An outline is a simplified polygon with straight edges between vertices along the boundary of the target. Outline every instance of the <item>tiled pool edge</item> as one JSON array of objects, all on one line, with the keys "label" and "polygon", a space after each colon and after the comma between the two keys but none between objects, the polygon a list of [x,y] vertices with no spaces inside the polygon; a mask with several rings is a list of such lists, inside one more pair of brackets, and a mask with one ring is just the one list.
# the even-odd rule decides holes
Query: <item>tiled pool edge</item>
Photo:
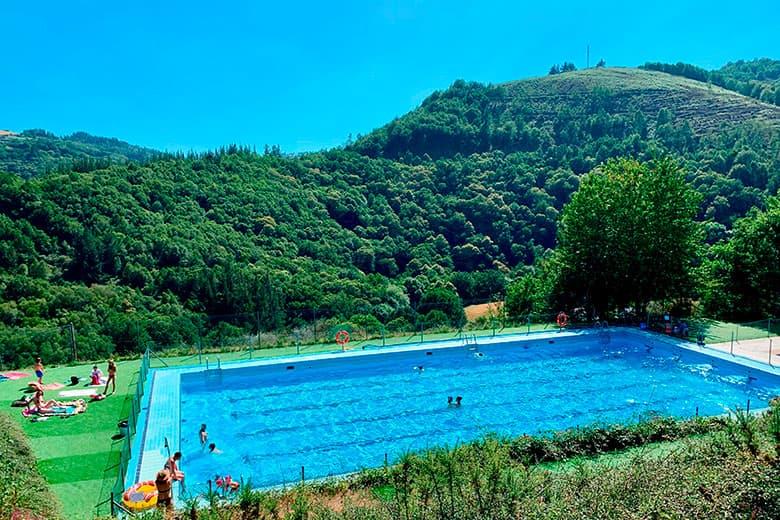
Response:
[{"label": "tiled pool edge", "polygon": [[[144,404],[139,420],[141,426],[133,442],[133,455],[128,470],[128,484],[148,480],[154,480],[157,472],[164,467],[168,457],[168,452],[173,453],[179,450],[181,434],[180,427],[180,371],[152,370],[152,376],[147,383],[149,386],[148,399]],[[166,438],[169,444],[166,449]]]}]

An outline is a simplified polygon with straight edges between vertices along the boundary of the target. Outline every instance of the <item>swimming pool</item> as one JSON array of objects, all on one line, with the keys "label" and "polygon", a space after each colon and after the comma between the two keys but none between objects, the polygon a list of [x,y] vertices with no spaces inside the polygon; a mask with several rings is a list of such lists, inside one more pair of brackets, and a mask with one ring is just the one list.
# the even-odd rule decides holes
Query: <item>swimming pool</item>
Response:
[{"label": "swimming pool", "polygon": [[[134,477],[141,481],[162,466],[162,436],[184,454],[182,462],[190,492],[217,475],[248,478],[257,487],[297,482],[303,465],[307,479],[338,475],[380,465],[410,451],[469,441],[490,433],[513,436],[589,424],[633,420],[650,411],[679,417],[720,414],[737,407],[762,408],[780,391],[779,375],[677,346],[657,336],[630,331],[620,331],[603,334],[545,334],[519,338],[500,338],[474,346],[455,343],[255,362],[208,370],[197,368],[155,371],[152,378],[151,400],[140,445],[144,446]],[[199,446],[198,431],[201,422],[208,425],[209,438],[223,453],[206,455]],[[447,396],[463,396],[461,407],[448,407]]]}]

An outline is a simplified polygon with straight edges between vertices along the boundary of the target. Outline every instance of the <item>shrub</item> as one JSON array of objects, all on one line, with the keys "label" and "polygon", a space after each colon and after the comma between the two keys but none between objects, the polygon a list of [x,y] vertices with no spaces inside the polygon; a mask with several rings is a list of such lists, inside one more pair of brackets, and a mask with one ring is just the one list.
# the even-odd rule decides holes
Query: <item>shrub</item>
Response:
[{"label": "shrub", "polygon": [[18,424],[5,414],[0,412],[0,475],[4,476],[0,480],[0,518],[17,518],[56,519],[61,518],[59,503],[38,471],[35,462],[35,458],[28,441]]}]

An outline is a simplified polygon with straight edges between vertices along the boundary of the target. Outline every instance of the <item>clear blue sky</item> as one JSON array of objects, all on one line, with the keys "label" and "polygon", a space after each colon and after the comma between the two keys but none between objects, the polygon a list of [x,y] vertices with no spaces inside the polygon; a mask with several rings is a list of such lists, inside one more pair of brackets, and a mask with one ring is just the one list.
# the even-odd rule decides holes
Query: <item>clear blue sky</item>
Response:
[{"label": "clear blue sky", "polygon": [[44,128],[59,134],[82,130],[160,149],[204,150],[233,142],[252,145],[279,144],[286,153],[341,145],[349,134],[365,133],[416,106],[433,90],[445,88],[457,78],[493,83],[545,74],[553,63],[568,60],[583,68],[587,43],[591,46],[591,63],[603,57],[609,65],[631,66],[650,61],[685,61],[712,69],[732,60],[765,57],[780,59],[780,18],[775,0],[744,2],[712,0],[708,2],[554,1],[535,2],[403,1],[258,1],[218,0],[156,1],[4,0],[0,2],[0,129]]}]

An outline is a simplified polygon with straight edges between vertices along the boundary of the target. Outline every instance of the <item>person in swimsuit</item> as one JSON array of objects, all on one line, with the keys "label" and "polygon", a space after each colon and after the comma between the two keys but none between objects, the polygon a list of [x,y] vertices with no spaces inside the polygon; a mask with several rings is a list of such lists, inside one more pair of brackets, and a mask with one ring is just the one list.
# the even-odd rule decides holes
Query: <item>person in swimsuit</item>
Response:
[{"label": "person in swimsuit", "polygon": [[167,512],[172,511],[173,507],[172,480],[171,474],[166,468],[157,473],[155,483],[158,493],[157,502],[157,506]]},{"label": "person in swimsuit", "polygon": [[44,373],[44,368],[42,363],[42,359],[39,357],[37,358],[36,359],[36,363],[34,367],[35,375],[38,379],[38,383],[42,384],[42,380]]},{"label": "person in swimsuit", "polygon": [[115,363],[113,359],[108,359],[108,377],[106,381],[106,384],[103,395],[107,395],[109,383],[112,385],[112,395],[115,391],[116,385],[116,380],[115,380],[117,368]]},{"label": "person in swimsuit", "polygon": [[44,393],[43,388],[37,387],[34,394],[33,398],[29,401],[27,405],[29,409],[33,409],[39,413],[44,413],[50,411],[51,408],[58,406],[63,406],[60,402],[56,400],[44,400]]},{"label": "person in swimsuit", "polygon": [[202,450],[206,447],[208,440],[208,433],[206,428],[206,424],[201,424],[201,426],[199,432],[199,438]]},{"label": "person in swimsuit", "polygon": [[179,470],[178,463],[181,459],[182,455],[181,452],[175,452],[165,463],[164,469],[169,471],[173,480],[179,481],[183,481],[185,476],[183,472]]}]

